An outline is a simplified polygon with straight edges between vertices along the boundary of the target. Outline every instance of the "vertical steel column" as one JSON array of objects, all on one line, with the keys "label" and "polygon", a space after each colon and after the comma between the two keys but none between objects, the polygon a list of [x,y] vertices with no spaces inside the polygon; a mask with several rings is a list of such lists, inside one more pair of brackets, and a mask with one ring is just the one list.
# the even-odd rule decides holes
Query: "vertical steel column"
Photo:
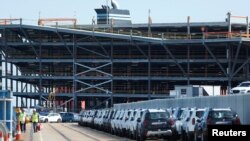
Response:
[{"label": "vertical steel column", "polygon": [[[40,42],[39,47],[39,58],[38,56],[39,60],[39,90],[38,88],[39,92],[39,104],[41,107],[42,103],[42,59],[41,61],[42,57],[41,44],[41,40]],[[40,32],[40,36],[41,38],[41,34]]]},{"label": "vertical steel column", "polygon": [[35,98],[34,100],[34,105],[35,107],[37,102]]},{"label": "vertical steel column", "polygon": [[228,94],[231,89],[231,79],[233,78],[230,77],[231,71],[231,58],[232,60],[231,56],[232,58],[231,53],[231,47],[228,43],[227,46],[227,54],[228,66],[227,71],[228,85]]},{"label": "vertical steel column", "polygon": [[30,106],[28,107],[32,107],[32,99],[31,98],[29,99],[30,103],[29,102]]},{"label": "vertical steel column", "polygon": [[23,97],[21,97],[21,107],[24,107]]},{"label": "vertical steel column", "polygon": [[19,81],[16,80],[16,92],[19,92],[19,89],[18,85]]},{"label": "vertical steel column", "polygon": [[5,53],[5,90],[8,90],[8,83],[7,85],[8,81],[8,63],[7,65],[8,59],[8,51],[7,42],[6,33],[6,29],[4,29],[3,33],[3,37],[4,47],[6,52]]},{"label": "vertical steel column", "polygon": [[190,85],[190,47],[188,44],[187,48],[188,52],[187,50],[187,62],[188,60],[187,65],[187,85]]},{"label": "vertical steel column", "polygon": [[23,82],[21,82],[21,93],[25,92],[24,91],[23,86]]},{"label": "vertical steel column", "polygon": [[149,43],[148,48],[148,98],[150,101],[151,97],[151,46]]},{"label": "vertical steel column", "polygon": [[76,68],[77,70],[76,65],[76,56],[77,46],[75,40],[75,34],[73,34],[73,100],[74,104],[73,109],[74,112],[77,112],[77,103],[76,88],[77,90],[76,86],[77,88],[76,77]]},{"label": "vertical steel column", "polygon": [[[11,77],[10,82],[10,91],[13,92],[13,79]],[[13,65],[14,64],[10,63],[10,76],[13,76]]]},{"label": "vertical steel column", "polygon": [[20,97],[16,96],[16,107],[19,107],[18,102],[18,98]]},{"label": "vertical steel column", "polygon": [[230,34],[232,30],[231,23],[231,12],[228,12],[227,14],[228,18],[227,16],[228,27],[228,31]]},{"label": "vertical steel column", "polygon": [[190,19],[191,19],[189,15],[187,18],[187,38],[190,39],[191,38],[190,33]]},{"label": "vertical steel column", "polygon": [[26,109],[28,106],[28,98],[26,96],[25,101],[26,103],[25,104]]},{"label": "vertical steel column", "polygon": [[110,54],[111,58],[111,81],[112,79],[111,84],[111,100],[110,98],[111,103],[110,104],[112,108],[114,103],[112,102],[114,101],[113,98],[113,89],[114,85],[112,84],[114,83],[113,80],[114,82],[113,77],[113,56],[114,48],[113,43],[113,39],[112,37],[111,48],[111,56]]},{"label": "vertical steel column", "polygon": [[[246,68],[246,79],[249,80],[249,75],[250,71],[249,73],[250,66],[249,68],[249,63],[247,63]],[[248,54],[249,49],[250,48],[246,47],[246,58],[248,58],[249,54],[249,52]]]},{"label": "vertical steel column", "polygon": [[249,38],[249,17],[247,15],[246,19],[247,27],[246,25],[246,30],[247,38]]},{"label": "vertical steel column", "polygon": [[25,83],[26,95],[28,92],[28,85],[29,84]]}]

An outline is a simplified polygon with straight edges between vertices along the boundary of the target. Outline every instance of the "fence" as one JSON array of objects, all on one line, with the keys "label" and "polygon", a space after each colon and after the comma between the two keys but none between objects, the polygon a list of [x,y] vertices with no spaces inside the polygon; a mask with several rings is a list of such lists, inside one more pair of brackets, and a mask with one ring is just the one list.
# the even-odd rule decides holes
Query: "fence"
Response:
[{"label": "fence", "polygon": [[249,119],[250,113],[250,95],[230,95],[228,96],[223,96],[203,97],[188,98],[174,99],[163,99],[138,102],[130,103],[119,104],[115,104],[114,107],[116,109],[125,109],[146,108],[160,108],[179,107],[193,107],[202,108],[207,107],[222,108],[226,108],[230,107],[231,108],[238,113],[242,123],[245,124],[250,124],[250,117]]}]

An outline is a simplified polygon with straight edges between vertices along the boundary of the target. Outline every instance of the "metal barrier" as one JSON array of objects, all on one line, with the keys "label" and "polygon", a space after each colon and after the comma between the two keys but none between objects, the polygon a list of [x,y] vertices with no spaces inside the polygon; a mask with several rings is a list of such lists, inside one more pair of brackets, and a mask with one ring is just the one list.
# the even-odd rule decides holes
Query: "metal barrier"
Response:
[{"label": "metal barrier", "polygon": [[250,95],[230,95],[226,96],[220,96],[200,97],[189,98],[171,99],[161,99],[146,101],[136,102],[132,103],[116,104],[114,106],[115,109],[125,109],[146,108],[161,108],[180,107],[193,107],[202,108],[207,107],[222,108],[226,108],[230,107],[231,108],[238,113],[239,116],[241,120],[242,124],[250,124],[250,117],[249,119],[250,113]]}]

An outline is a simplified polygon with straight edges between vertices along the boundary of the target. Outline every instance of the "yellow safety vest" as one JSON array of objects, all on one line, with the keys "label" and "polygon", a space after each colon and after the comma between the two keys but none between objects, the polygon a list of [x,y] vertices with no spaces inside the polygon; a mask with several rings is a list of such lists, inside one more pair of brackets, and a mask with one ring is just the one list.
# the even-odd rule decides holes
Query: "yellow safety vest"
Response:
[{"label": "yellow safety vest", "polygon": [[22,113],[20,113],[19,116],[19,121],[21,122],[23,119],[24,114]]},{"label": "yellow safety vest", "polygon": [[24,113],[20,113],[19,116],[19,121],[21,122],[25,122],[26,114]]},{"label": "yellow safety vest", "polygon": [[38,113],[33,113],[32,116],[32,122],[38,122]]}]

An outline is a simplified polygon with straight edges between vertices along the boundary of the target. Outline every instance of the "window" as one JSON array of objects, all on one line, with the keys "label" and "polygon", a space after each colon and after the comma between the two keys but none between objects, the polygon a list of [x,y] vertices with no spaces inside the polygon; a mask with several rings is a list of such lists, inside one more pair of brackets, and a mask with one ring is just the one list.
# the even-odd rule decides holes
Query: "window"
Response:
[{"label": "window", "polygon": [[196,113],[196,117],[201,118],[203,116],[204,112],[205,111],[197,111]]},{"label": "window", "polygon": [[249,87],[250,85],[250,83],[242,83],[241,82],[240,87]]},{"label": "window", "polygon": [[169,118],[169,116],[168,112],[153,112],[155,113],[150,113],[150,119],[156,119]]},{"label": "window", "polygon": [[233,113],[230,111],[211,111],[209,114],[209,116],[215,119],[220,119],[227,118],[231,119],[229,118],[233,118]]}]

